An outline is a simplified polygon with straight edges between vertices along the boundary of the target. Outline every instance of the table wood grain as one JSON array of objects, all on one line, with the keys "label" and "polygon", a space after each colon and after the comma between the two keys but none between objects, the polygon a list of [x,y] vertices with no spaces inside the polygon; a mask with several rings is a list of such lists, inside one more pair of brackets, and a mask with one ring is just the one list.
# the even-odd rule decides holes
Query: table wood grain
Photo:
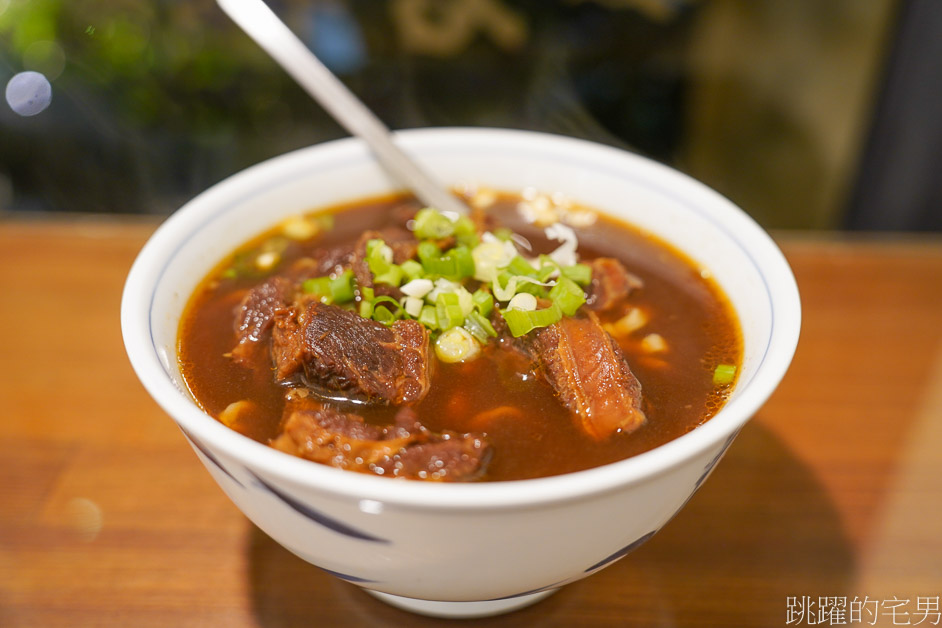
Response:
[{"label": "table wood grain", "polygon": [[[495,618],[467,621],[466,626],[758,626],[809,625],[822,597],[833,597],[845,613],[826,616],[831,625],[938,625],[942,578],[942,239],[894,236],[872,239],[785,233],[776,235],[797,276],[805,310],[802,335],[793,366],[778,390],[741,434],[711,478],[672,522],[631,556],[525,610]],[[444,622],[401,612],[295,558],[252,525],[217,488],[175,426],[146,394],[126,360],[119,329],[119,298],[129,266],[156,223],[97,218],[74,219],[0,220],[0,626],[214,626],[237,627],[438,625]]]}]

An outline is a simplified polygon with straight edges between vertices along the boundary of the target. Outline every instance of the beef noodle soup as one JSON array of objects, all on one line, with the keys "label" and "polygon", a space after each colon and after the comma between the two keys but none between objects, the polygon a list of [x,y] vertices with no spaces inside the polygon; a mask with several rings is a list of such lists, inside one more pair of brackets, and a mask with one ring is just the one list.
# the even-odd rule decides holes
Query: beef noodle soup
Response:
[{"label": "beef noodle soup", "polygon": [[370,199],[290,218],[231,253],[199,286],[187,305],[179,330],[179,363],[185,381],[197,404],[228,427],[289,454],[352,471],[425,481],[498,481],[550,476],[599,466],[647,451],[696,428],[720,410],[736,380],[743,349],[736,314],[709,275],[678,251],[646,233],[587,208],[542,195],[516,195],[480,190],[467,196],[474,210],[466,217],[446,216],[403,195]]}]

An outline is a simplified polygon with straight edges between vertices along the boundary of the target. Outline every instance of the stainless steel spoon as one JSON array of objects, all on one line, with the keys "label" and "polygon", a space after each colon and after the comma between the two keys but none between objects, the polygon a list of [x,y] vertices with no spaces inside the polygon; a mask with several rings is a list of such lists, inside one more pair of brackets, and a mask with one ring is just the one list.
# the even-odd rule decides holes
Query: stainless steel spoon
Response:
[{"label": "stainless steel spoon", "polygon": [[253,39],[276,61],[329,113],[352,134],[364,140],[385,169],[415,194],[422,203],[446,212],[467,213],[467,206],[450,193],[395,144],[388,129],[293,33],[262,0],[217,0],[218,4],[240,28]]}]

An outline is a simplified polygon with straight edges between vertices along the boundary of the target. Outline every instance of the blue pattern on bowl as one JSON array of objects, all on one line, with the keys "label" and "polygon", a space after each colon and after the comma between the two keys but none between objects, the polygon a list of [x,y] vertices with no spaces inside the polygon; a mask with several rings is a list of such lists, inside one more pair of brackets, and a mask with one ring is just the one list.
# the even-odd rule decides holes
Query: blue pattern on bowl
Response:
[{"label": "blue pattern on bowl", "polygon": [[738,430],[728,437],[724,444],[717,453],[705,467],[703,472],[695,484],[694,492],[699,489],[702,484],[709,475],[715,466],[723,456],[740,431]]},{"label": "blue pattern on bowl", "polygon": [[181,427],[180,429],[189,442],[211,463],[243,489],[247,487],[233,475],[199,440],[194,437]]},{"label": "blue pattern on bowl", "polygon": [[352,583],[378,583],[379,581],[369,579],[351,575],[320,567],[318,566],[319,569],[339,579]]},{"label": "blue pattern on bowl", "polygon": [[361,531],[312,508],[306,504],[266,482],[250,471],[248,472],[253,477],[255,485],[266,490],[283,501],[289,507],[313,521],[333,531],[355,539],[387,544],[391,541]]},{"label": "blue pattern on bowl", "polygon": [[655,529],[643,535],[631,543],[598,562],[585,570],[585,573],[591,573],[597,571],[627,555],[639,547],[653,536],[659,530]]}]

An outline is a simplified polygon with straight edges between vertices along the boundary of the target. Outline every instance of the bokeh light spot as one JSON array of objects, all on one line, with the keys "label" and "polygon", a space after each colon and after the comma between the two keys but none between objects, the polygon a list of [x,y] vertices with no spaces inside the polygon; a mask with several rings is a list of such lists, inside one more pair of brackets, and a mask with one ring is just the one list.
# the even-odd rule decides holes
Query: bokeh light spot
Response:
[{"label": "bokeh light spot", "polygon": [[42,73],[49,81],[53,81],[64,71],[66,60],[65,53],[59,44],[53,41],[37,41],[30,45],[23,53],[23,65],[25,69]]},{"label": "bokeh light spot", "polygon": [[7,84],[5,94],[7,102],[14,112],[24,117],[37,115],[43,111],[50,105],[52,97],[52,90],[50,82],[43,74],[33,71],[25,71],[14,75]]},{"label": "bokeh light spot", "polygon": [[95,539],[101,531],[103,524],[103,514],[101,508],[92,500],[85,498],[74,498],[67,503],[67,524],[82,540],[91,541]]}]

